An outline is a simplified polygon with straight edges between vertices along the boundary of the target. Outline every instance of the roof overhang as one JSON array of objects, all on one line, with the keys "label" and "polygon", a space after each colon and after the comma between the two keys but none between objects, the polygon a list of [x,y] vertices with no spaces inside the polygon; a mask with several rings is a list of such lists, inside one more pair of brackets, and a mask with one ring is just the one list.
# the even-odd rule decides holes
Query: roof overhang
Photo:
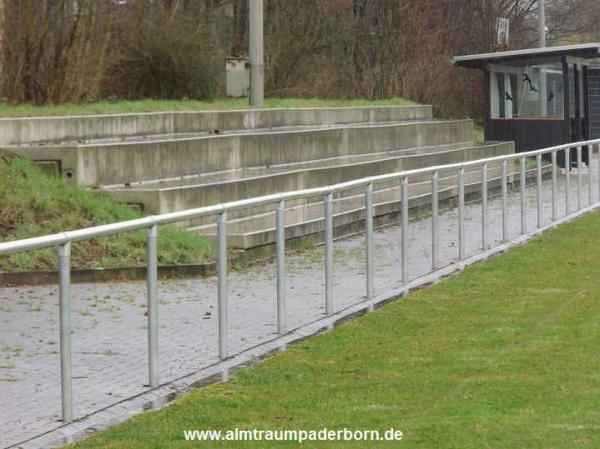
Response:
[{"label": "roof overhang", "polygon": [[538,48],[510,51],[497,52],[471,55],[457,56],[452,59],[453,64],[462,67],[484,69],[488,63],[499,63],[514,62],[526,60],[544,59],[559,56],[568,56],[586,59],[592,59],[600,57],[600,43],[587,43],[583,44]]}]

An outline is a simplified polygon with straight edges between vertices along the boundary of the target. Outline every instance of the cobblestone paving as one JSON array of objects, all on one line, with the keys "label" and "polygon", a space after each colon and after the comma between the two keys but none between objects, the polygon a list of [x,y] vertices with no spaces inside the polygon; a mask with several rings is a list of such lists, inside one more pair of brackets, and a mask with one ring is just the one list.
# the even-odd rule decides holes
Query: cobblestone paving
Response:
[{"label": "cobblestone paving", "polygon": [[[74,416],[81,417],[147,390],[147,339],[145,282],[120,282],[103,284],[76,284],[72,286]],[[0,288],[0,447],[7,447],[60,426],[60,387],[58,317],[58,290],[56,286]],[[164,281],[159,283],[160,347],[160,383],[174,380],[217,361],[216,278]],[[233,354],[274,337],[276,332],[276,284],[274,263],[267,263],[229,274],[229,347]],[[324,281],[322,248],[314,248],[301,253],[288,255],[288,327],[292,329],[324,315]],[[364,236],[335,241],[335,308],[342,308],[365,300]],[[381,291],[400,284],[400,227],[392,226],[375,232],[375,289]],[[410,221],[409,270],[411,278],[431,271],[431,218]],[[457,260],[457,210],[440,213],[440,258],[443,265]],[[467,255],[481,251],[481,206],[475,203],[466,207]],[[489,242],[496,245],[501,239],[500,201],[496,198],[489,201]],[[509,196],[510,238],[520,234],[519,192],[511,192]],[[536,189],[530,186],[527,190],[527,229],[536,227]],[[543,193],[544,223],[549,223],[551,214],[550,183],[546,180]],[[564,178],[559,181],[558,209],[560,217],[565,211]],[[571,178],[571,211],[576,209],[576,177]],[[584,171],[583,205],[588,205],[587,172]],[[598,197],[598,184],[594,174],[593,199]]]}]

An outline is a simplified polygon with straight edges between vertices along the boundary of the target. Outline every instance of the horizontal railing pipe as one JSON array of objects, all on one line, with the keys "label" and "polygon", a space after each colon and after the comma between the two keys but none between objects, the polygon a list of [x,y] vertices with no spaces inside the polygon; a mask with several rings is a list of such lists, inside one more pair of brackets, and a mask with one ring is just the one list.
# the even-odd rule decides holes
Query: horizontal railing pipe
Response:
[{"label": "horizontal railing pipe", "polygon": [[430,175],[437,171],[455,171],[471,167],[479,167],[483,164],[515,160],[525,157],[532,157],[556,151],[565,150],[576,147],[600,144],[600,139],[570,143],[531,151],[491,157],[477,160],[427,167],[368,177],[327,186],[273,194],[197,208],[157,215],[152,215],[142,218],[54,234],[20,240],[0,243],[0,255],[4,255],[56,246],[67,243],[117,234],[123,232],[144,229],[155,224],[162,225],[216,215],[225,212],[279,202],[325,195],[355,188],[362,188],[371,183],[377,183],[422,175]]}]

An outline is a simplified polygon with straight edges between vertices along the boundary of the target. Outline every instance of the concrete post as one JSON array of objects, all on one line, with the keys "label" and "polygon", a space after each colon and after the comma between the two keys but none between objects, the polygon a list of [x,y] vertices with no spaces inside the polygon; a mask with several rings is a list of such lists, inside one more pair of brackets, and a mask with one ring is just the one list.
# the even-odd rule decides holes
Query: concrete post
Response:
[{"label": "concrete post", "polygon": [[250,66],[250,107],[259,109],[264,107],[264,79],[263,34],[263,0],[249,0],[249,44]]}]

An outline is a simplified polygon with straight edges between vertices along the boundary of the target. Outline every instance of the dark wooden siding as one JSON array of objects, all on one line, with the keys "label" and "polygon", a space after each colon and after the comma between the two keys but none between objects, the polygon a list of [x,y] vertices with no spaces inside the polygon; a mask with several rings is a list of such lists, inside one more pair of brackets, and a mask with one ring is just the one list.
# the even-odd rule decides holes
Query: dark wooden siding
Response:
[{"label": "dark wooden siding", "polygon": [[570,139],[569,121],[558,119],[490,119],[486,121],[486,130],[485,134],[486,140],[515,141],[515,147],[517,152],[527,151],[568,143]]}]

